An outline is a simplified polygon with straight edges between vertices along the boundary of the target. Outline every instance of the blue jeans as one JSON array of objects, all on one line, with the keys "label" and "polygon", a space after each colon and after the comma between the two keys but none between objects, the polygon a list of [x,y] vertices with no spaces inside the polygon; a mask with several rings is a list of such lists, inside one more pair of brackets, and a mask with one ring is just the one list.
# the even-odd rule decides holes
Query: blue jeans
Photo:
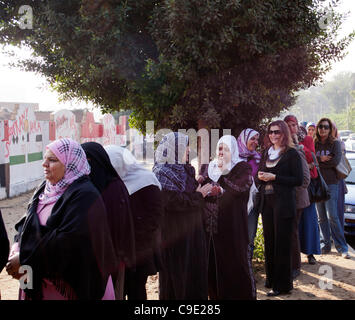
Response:
[{"label": "blue jeans", "polygon": [[345,239],[344,232],[339,219],[338,210],[338,184],[329,184],[328,187],[330,191],[331,197],[328,201],[316,203],[316,205],[318,216],[318,220],[320,228],[320,236],[321,248],[327,251],[331,249],[331,236],[334,242],[335,247],[338,252],[343,253],[348,252],[348,247]]}]

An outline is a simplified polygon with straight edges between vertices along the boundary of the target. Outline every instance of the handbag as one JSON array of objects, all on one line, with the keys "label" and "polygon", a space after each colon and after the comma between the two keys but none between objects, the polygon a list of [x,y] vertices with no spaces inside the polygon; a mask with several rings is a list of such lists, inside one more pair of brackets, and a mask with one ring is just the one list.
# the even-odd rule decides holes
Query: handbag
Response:
[{"label": "handbag", "polygon": [[347,158],[346,157],[344,152],[342,152],[342,154],[341,159],[339,163],[336,167],[337,177],[339,179],[345,179],[350,173],[352,169],[352,168]]},{"label": "handbag", "polygon": [[309,183],[308,189],[309,199],[311,203],[317,202],[326,201],[330,199],[330,192],[328,186],[324,180],[322,176],[319,168],[318,163],[313,153],[312,152],[313,161],[314,159],[314,164],[317,170],[318,176],[317,178],[311,178],[310,185]]}]

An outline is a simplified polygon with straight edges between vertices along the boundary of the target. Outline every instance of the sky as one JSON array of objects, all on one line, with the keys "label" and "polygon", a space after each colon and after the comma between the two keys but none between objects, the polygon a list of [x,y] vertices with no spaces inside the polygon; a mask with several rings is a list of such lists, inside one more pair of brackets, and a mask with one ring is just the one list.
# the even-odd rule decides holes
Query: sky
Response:
[{"label": "sky", "polygon": [[[57,93],[52,91],[46,81],[45,78],[32,72],[25,72],[17,69],[9,68],[8,63],[14,61],[14,58],[10,58],[3,53],[3,50],[0,46],[0,102],[20,102],[39,103],[39,109],[43,111],[55,111],[63,109],[78,109],[86,107],[93,111],[97,121],[101,116],[100,111],[92,105],[75,101],[63,102],[59,102],[59,97]],[[355,73],[355,40],[348,48],[348,56],[341,61],[334,63],[332,69],[324,78],[327,81],[331,80],[336,74],[346,71]],[[350,11],[350,15],[344,23],[340,35],[345,35],[355,29],[355,0],[342,0],[341,4],[338,10],[341,12],[346,12]],[[30,52],[23,49],[16,49],[16,53],[21,57],[28,56]]]}]

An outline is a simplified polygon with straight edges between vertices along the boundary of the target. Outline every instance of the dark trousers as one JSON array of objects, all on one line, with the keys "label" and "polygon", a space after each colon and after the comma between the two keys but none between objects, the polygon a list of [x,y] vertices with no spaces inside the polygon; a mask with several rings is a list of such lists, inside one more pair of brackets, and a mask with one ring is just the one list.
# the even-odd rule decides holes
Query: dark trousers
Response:
[{"label": "dark trousers", "polygon": [[215,254],[213,241],[211,241],[209,256],[208,273],[208,291],[209,299],[212,300],[219,300],[216,273],[216,267]]},{"label": "dark trousers", "polygon": [[126,269],[124,287],[124,296],[127,296],[128,301],[129,300],[147,300],[146,285],[147,280],[148,276],[146,273],[139,270],[139,267],[137,267],[136,271],[131,269]]},{"label": "dark trousers", "polygon": [[267,280],[274,290],[287,292],[293,289],[292,269],[292,235],[294,224],[294,217],[286,218],[280,216],[281,212],[278,212],[275,199],[274,200],[275,195],[265,195],[265,200],[262,212],[265,253],[265,268]]},{"label": "dark trousers", "polygon": [[299,233],[299,225],[300,221],[303,211],[303,209],[297,209],[296,214],[296,216],[294,220],[294,225],[292,235],[292,269],[295,270],[300,270],[301,266],[300,244]]}]

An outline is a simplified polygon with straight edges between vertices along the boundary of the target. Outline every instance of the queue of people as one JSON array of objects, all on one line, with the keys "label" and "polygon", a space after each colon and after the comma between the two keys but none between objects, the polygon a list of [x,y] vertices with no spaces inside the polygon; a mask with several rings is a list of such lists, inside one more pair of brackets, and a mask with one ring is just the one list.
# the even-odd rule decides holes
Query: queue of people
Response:
[{"label": "queue of people", "polygon": [[[0,218],[1,243],[0,270],[6,265],[7,273],[18,280],[21,276],[19,269],[21,265],[30,265],[33,271],[33,284],[19,291],[19,300],[70,299],[109,300],[117,299],[147,300],[146,285],[148,276],[159,273],[159,299],[164,300],[256,300],[256,289],[252,266],[252,258],[259,217],[261,214],[265,249],[265,287],[269,288],[268,297],[292,292],[294,279],[301,273],[301,253],[306,254],[310,264],[317,263],[315,255],[330,253],[332,239],[336,249],[345,259],[349,256],[338,208],[344,194],[334,169],[341,157],[341,144],[336,136],[336,127],[328,118],[322,118],[317,124],[308,123],[306,127],[301,126],[295,116],[290,115],[283,119],[269,123],[260,152],[260,132],[250,128],[243,129],[237,139],[230,135],[222,136],[216,147],[216,158],[212,159],[198,178],[189,160],[189,140],[187,135],[176,132],[165,134],[155,152],[155,163],[151,171],[143,167],[127,149],[115,145],[103,146],[94,142],[79,144],[71,139],[59,139],[47,145],[43,163],[45,180],[35,191],[25,215],[15,226],[17,233],[10,254],[6,231]],[[330,199],[316,204],[311,202],[308,196],[308,184],[318,175],[314,161],[316,157],[320,171],[330,190]]]}]

